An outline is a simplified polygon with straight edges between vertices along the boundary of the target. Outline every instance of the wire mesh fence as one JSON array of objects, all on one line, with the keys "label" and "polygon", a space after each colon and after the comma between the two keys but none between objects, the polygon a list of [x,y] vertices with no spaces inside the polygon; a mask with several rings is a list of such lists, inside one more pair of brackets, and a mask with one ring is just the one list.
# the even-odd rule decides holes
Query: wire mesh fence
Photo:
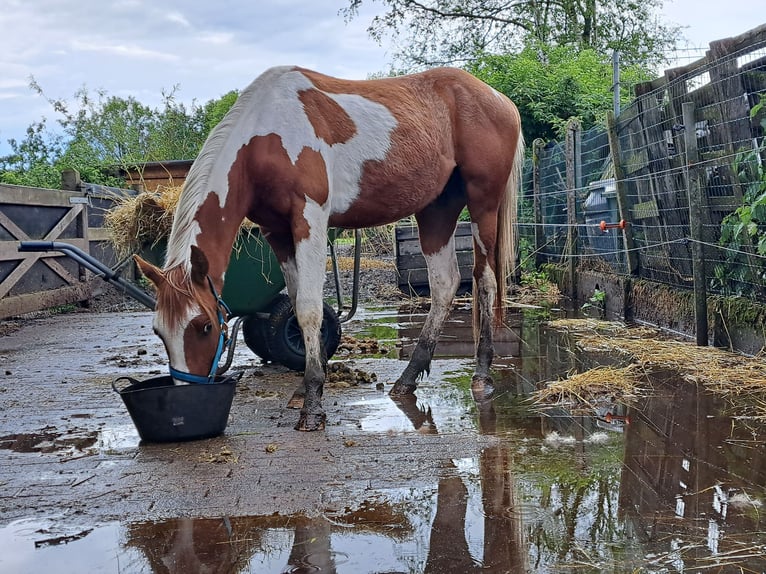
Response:
[{"label": "wire mesh fence", "polygon": [[724,295],[744,295],[758,299],[766,296],[766,148],[763,125],[766,121],[766,73],[766,25],[739,36],[711,43],[707,56],[682,67],[667,70],[662,77],[635,87],[636,99],[605,127],[581,131],[576,122],[570,122],[565,142],[533,142],[533,158],[528,165],[521,202],[520,227],[522,267],[547,262],[627,274],[683,288],[693,288],[695,273],[702,270],[708,291]]}]

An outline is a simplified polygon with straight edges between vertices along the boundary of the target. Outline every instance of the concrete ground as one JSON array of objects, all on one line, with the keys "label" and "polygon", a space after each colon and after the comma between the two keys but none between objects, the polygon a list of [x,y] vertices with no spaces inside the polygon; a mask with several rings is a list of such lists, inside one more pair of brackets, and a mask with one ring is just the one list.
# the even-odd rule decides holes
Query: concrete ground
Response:
[{"label": "concrete ground", "polygon": [[[19,329],[0,338],[0,486],[0,526],[14,520],[54,515],[86,524],[115,520],[153,520],[182,516],[236,516],[327,512],[334,507],[345,508],[368,497],[371,490],[409,487],[434,483],[450,459],[475,456],[493,438],[479,435],[465,419],[465,408],[445,401],[439,415],[459,432],[431,433],[417,400],[397,405],[386,394],[405,363],[395,358],[353,359],[345,362],[349,367],[377,375],[377,383],[327,385],[324,398],[328,426],[324,432],[303,433],[292,430],[299,414],[285,406],[301,376],[280,366],[263,365],[240,340],[232,368],[245,369],[236,392],[226,433],[214,439],[170,444],[141,444],[128,412],[110,383],[122,375],[141,379],[166,373],[166,358],[160,340],[152,333],[150,312],[64,314],[25,321]],[[437,383],[447,373],[468,369],[471,362],[462,359],[434,360],[432,372],[419,391],[419,396],[436,402],[447,387]]]}]

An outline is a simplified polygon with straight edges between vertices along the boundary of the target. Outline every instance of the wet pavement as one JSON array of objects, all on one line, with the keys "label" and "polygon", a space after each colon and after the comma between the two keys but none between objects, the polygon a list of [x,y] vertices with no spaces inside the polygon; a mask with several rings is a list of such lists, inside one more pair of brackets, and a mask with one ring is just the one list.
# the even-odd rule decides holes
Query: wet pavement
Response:
[{"label": "wet pavement", "polygon": [[240,342],[233,365],[244,370],[224,436],[186,443],[142,444],[111,382],[121,375],[143,378],[165,373],[163,348],[151,331],[149,313],[73,314],[34,320],[0,339],[0,572],[242,573],[697,572],[766,572],[766,530],[762,518],[766,469],[762,424],[672,373],[653,381],[653,392],[631,408],[605,403],[594,411],[535,410],[527,398],[542,383],[613,359],[589,354],[573,344],[574,334],[549,330],[540,311],[513,312],[498,338],[494,389],[471,390],[471,314],[458,308],[451,316],[430,371],[413,400],[393,402],[386,393],[405,363],[424,315],[421,310],[365,309],[343,332],[378,341],[383,348],[378,354],[335,358],[353,368],[377,375],[377,383],[336,383],[326,387],[327,430],[316,434],[292,431],[298,413],[284,407],[300,376],[275,365],[263,365]]}]

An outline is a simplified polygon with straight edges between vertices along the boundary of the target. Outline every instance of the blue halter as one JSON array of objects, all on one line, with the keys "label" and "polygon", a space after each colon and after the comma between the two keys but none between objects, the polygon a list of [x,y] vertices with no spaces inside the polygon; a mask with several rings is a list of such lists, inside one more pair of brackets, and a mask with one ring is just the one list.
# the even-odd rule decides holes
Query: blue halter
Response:
[{"label": "blue halter", "polygon": [[219,338],[215,355],[213,359],[210,371],[208,376],[196,375],[178,370],[169,365],[169,370],[170,374],[173,378],[182,382],[194,384],[214,384],[219,362],[224,352],[230,344],[230,340],[227,335],[226,322],[226,317],[230,316],[231,312],[229,308],[218,293],[209,275],[207,278],[212,292],[216,300],[217,317],[219,322]]}]

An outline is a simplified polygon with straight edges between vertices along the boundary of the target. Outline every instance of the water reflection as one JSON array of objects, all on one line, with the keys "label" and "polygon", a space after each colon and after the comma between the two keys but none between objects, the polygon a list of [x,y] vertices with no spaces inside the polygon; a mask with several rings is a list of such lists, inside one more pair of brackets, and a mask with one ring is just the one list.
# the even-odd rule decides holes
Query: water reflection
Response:
[{"label": "water reflection", "polygon": [[[410,433],[414,442],[470,429],[491,438],[475,458],[444,460],[440,475],[428,486],[411,487],[405,479],[400,489],[372,490],[364,500],[349,500],[346,508],[329,508],[317,515],[190,518],[105,525],[69,532],[66,544],[34,544],[61,538],[34,525],[12,525],[0,530],[0,571],[11,554],[15,573],[107,571],[173,573],[342,573],[701,572],[766,572],[766,535],[762,517],[766,466],[762,427],[693,384],[667,373],[652,380],[654,392],[632,407],[605,403],[590,411],[573,413],[558,409],[536,412],[526,400],[540,382],[560,378],[571,372],[615,361],[574,346],[574,335],[548,330],[538,314],[514,313],[498,346],[495,384],[491,387],[471,387],[471,369],[460,361],[452,378],[423,385],[417,397],[369,399],[370,418],[361,422],[365,433]],[[450,344],[442,354],[471,355],[469,324],[459,311],[449,324],[445,336],[464,345]],[[410,332],[420,330],[398,314],[404,356],[411,341]],[[66,570],[72,556],[77,567]],[[114,560],[102,569],[105,556]]]},{"label": "water reflection", "polygon": [[737,566],[745,571],[762,572],[766,567],[766,537],[762,507],[766,477],[766,460],[762,426],[744,418],[724,414],[730,405],[720,399],[678,379],[655,380],[655,393],[636,409],[631,409],[632,422],[626,435],[625,460],[621,479],[620,504],[626,525],[632,535],[677,567],[698,568],[712,564]]}]

